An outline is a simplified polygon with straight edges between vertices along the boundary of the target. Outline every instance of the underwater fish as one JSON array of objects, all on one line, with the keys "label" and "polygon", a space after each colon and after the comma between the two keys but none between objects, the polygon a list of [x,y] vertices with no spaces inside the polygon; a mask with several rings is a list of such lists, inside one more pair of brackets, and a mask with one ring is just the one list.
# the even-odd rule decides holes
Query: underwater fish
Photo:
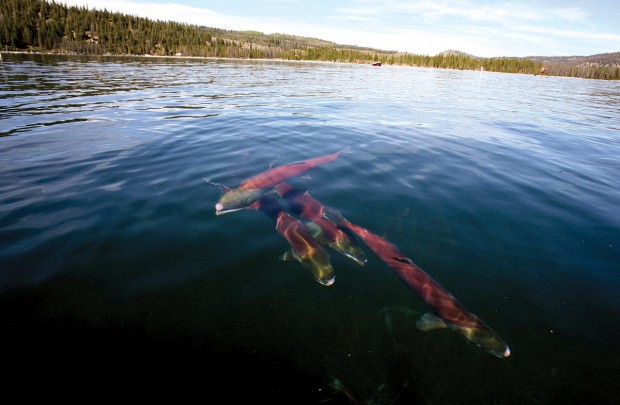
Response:
[{"label": "underwater fish", "polygon": [[358,244],[353,235],[349,233],[323,217],[324,206],[310,195],[308,191],[299,189],[287,183],[281,183],[275,188],[288,204],[290,210],[297,215],[307,220],[311,221],[308,226],[313,236],[319,243],[327,245],[342,254],[350,258],[360,265],[364,265],[367,260],[365,254]]},{"label": "underwater fish", "polygon": [[281,202],[278,198],[272,197],[267,195],[251,205],[250,209],[255,209],[267,215],[275,221],[276,230],[286,239],[292,248],[280,257],[281,260],[296,260],[300,262],[304,268],[310,272],[314,279],[322,285],[329,286],[333,284],[335,280],[334,270],[330,262],[330,256],[320,244],[314,239],[305,223],[299,219],[291,215],[282,209]]},{"label": "underwater fish", "polygon": [[335,280],[334,272],[330,262],[329,254],[324,250],[312,236],[303,222],[284,211],[280,211],[277,218],[276,225],[277,231],[288,241],[292,248],[280,257],[281,260],[297,260],[311,273],[317,282],[326,286],[332,285]]},{"label": "underwater fish", "polygon": [[326,207],[324,215],[328,219],[349,229],[362,239],[366,245],[390,267],[398,276],[407,285],[415,292],[431,307],[435,314],[426,313],[416,323],[417,328],[423,331],[447,327],[453,330],[472,344],[489,353],[498,357],[508,357],[511,353],[509,348],[496,333],[479,318],[466,309],[455,297],[424,271],[401,253],[395,245],[365,229],[349,222],[336,210]]},{"label": "underwater fish", "polygon": [[338,152],[325,156],[292,163],[269,169],[243,181],[236,189],[231,189],[227,187],[221,187],[223,194],[215,205],[216,215],[220,215],[241,210],[247,208],[253,203],[257,201],[268,191],[278,184],[292,178],[304,174],[316,166],[335,160],[339,155],[349,148],[344,148]]}]

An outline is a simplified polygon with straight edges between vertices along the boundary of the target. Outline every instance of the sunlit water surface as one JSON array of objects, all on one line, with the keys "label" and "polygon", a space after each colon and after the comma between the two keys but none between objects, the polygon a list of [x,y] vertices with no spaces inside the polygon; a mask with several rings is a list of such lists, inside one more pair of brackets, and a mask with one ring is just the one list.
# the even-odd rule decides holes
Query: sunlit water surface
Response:
[{"label": "sunlit water surface", "polygon": [[[617,403],[620,365],[620,83],[548,77],[381,66],[283,62],[22,56],[4,54],[0,72],[0,328],[4,369],[38,371],[29,381],[54,379],[57,365],[67,366],[73,377],[96,374],[102,364],[115,367],[114,375],[147,374],[228,398],[252,398],[317,403],[547,403]],[[368,261],[364,268],[330,250],[337,281],[330,287],[321,286],[297,263],[278,260],[289,247],[269,218],[254,210],[214,216],[214,205],[221,193],[204,178],[232,186],[268,167],[333,153],[345,147],[351,150],[294,182],[325,204],[339,209],[348,219],[390,240],[496,331],[512,347],[509,359],[498,359],[468,344],[450,330],[419,332],[414,322],[430,309],[367,248]]]}]

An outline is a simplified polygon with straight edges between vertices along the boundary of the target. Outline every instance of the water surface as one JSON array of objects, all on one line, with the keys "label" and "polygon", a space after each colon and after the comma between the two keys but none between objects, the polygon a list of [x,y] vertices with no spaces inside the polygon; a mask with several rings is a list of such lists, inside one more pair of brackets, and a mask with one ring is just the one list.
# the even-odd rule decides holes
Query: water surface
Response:
[{"label": "water surface", "polygon": [[[384,66],[254,61],[18,56],[4,54],[0,79],[0,315],[6,366],[20,371],[35,366],[48,382],[58,365],[96,374],[100,364],[113,365],[121,375],[139,372],[229,396],[315,403],[373,402],[378,403],[618,403],[616,385],[620,370],[620,213],[620,83],[602,81]],[[205,178],[232,186],[268,167],[332,153],[345,147],[351,151],[294,182],[325,204],[339,209],[348,219],[390,240],[496,331],[512,347],[511,358],[500,360],[470,345],[448,330],[419,332],[414,322],[429,309],[368,249],[364,268],[330,250],[337,281],[330,287],[319,286],[298,263],[278,260],[289,247],[267,217],[253,210],[216,217],[213,210],[220,190],[203,182]]]}]

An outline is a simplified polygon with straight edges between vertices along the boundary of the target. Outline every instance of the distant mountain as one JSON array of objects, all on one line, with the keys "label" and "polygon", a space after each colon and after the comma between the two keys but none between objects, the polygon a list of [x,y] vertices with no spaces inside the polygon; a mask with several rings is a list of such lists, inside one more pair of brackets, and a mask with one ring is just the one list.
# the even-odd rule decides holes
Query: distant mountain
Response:
[{"label": "distant mountain", "polygon": [[605,67],[620,68],[620,52],[615,52],[611,53],[606,53],[587,56],[562,56],[558,57],[540,56],[529,56],[523,59],[526,59],[547,64],[553,64],[567,66],[584,66]]},{"label": "distant mountain", "polygon": [[[486,65],[498,65],[515,64],[515,61],[521,61],[519,64],[523,66],[529,64],[536,64],[539,71],[535,71],[534,74],[541,74],[554,76],[577,77],[595,79],[620,80],[620,52],[605,53],[586,56],[538,56],[499,58],[483,58],[455,50],[447,50],[437,54],[436,58],[453,59],[465,59],[474,60]],[[518,73],[527,73],[529,72],[521,68]],[[494,69],[488,69],[485,65],[485,70],[496,70]],[[531,65],[530,72],[535,68]],[[471,69],[473,67],[469,66],[465,68]]]},{"label": "distant mountain", "polygon": [[454,56],[459,56],[471,58],[476,59],[480,59],[480,58],[471,54],[470,54],[456,50],[446,50],[436,55],[445,57]]},{"label": "distant mountain", "polygon": [[[519,59],[528,60],[545,64],[553,65],[572,66],[606,67],[615,68],[620,68],[620,52],[615,52],[611,53],[605,53],[586,56],[531,56],[508,59]],[[437,56],[447,57],[454,56],[468,57],[475,59],[490,59],[488,58],[483,58],[457,50],[447,50],[437,54]]]}]

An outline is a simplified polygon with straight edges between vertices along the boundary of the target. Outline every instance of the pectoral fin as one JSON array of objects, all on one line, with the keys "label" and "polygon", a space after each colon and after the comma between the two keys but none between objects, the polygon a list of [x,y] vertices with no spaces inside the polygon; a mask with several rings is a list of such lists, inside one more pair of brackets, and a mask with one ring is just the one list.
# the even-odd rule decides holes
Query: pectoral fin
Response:
[{"label": "pectoral fin", "polygon": [[264,195],[265,196],[277,198],[281,198],[282,196],[280,192],[277,188],[274,187],[265,192]]},{"label": "pectoral fin", "polygon": [[430,331],[428,330],[447,328],[447,326],[443,320],[435,315],[430,313],[426,313],[416,322],[416,326],[418,330],[423,331]]},{"label": "pectoral fin", "polygon": [[326,242],[323,229],[322,230],[321,226],[314,222],[308,222],[305,224],[310,234],[315,240],[321,244],[325,244]]},{"label": "pectoral fin", "polygon": [[281,255],[279,259],[283,261],[299,261],[299,259],[298,257],[292,249]]}]

